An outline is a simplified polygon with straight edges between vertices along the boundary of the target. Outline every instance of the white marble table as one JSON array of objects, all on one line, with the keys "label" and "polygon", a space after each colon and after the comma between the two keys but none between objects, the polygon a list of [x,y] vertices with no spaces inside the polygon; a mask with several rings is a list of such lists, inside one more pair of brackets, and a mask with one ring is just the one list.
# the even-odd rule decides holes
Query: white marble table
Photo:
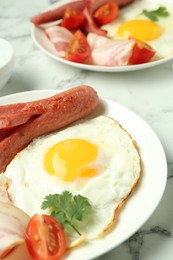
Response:
[{"label": "white marble table", "polygon": [[115,259],[124,260],[173,260],[173,205],[172,201],[173,193],[173,97],[173,61],[156,67],[139,71],[118,73],[106,73],[92,72],[71,67],[57,62],[51,59],[41,52],[34,44],[31,38],[29,18],[35,14],[40,12],[45,8],[52,4],[56,0],[0,0],[0,37],[7,39],[13,44],[15,51],[15,65],[12,76],[8,83],[0,92],[0,96],[4,96],[10,94],[38,89],[65,89],[82,84],[87,84],[94,87],[102,97],[111,99],[125,106],[133,111],[143,118],[153,129],[161,141],[165,150],[168,164],[168,179],[166,189],[159,205],[154,213],[141,229],[124,243],[105,255],[98,257],[97,260]]}]

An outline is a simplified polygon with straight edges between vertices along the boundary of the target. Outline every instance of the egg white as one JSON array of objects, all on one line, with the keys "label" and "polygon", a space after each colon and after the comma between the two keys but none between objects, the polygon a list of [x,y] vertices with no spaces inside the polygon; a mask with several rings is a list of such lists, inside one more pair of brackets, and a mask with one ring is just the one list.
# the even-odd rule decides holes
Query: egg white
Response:
[{"label": "egg white", "polygon": [[113,39],[117,39],[118,37],[116,33],[118,29],[121,24],[130,20],[135,20],[139,19],[144,20],[149,20],[146,16],[142,14],[142,12],[145,8],[147,11],[155,10],[162,6],[166,8],[170,15],[169,16],[164,18],[160,17],[159,16],[159,20],[156,22],[163,30],[163,31],[162,35],[158,38],[152,41],[146,41],[146,44],[147,43],[156,50],[156,54],[154,58],[154,60],[156,60],[168,57],[173,56],[173,2],[170,0],[165,1],[157,0],[137,0],[128,6],[121,9],[120,10],[119,14],[115,21],[110,24],[104,25],[102,28],[106,30],[108,32],[108,36]]},{"label": "egg white", "polygon": [[[89,219],[80,226],[80,230],[86,233],[87,239],[92,239],[97,237],[105,231],[112,224],[115,217],[115,213],[123,203],[139,180],[141,171],[140,157],[135,143],[129,134],[114,120],[108,117],[101,116],[96,118],[88,120],[82,120],[75,124],[63,130],[34,139],[32,143],[17,155],[8,166],[5,172],[0,177],[0,186],[4,185],[7,189],[11,201],[18,207],[23,210],[31,216],[35,213],[44,213],[41,209],[41,205],[45,196],[49,194],[60,193],[67,190],[74,194],[80,194],[87,197],[93,208],[93,213]],[[44,158],[46,153],[52,146],[58,142],[70,138],[81,138],[89,141],[95,144],[98,148],[99,154],[96,160],[96,167],[102,170],[100,174],[91,178],[78,179],[72,182],[66,182],[54,176],[47,173],[44,167]]]}]

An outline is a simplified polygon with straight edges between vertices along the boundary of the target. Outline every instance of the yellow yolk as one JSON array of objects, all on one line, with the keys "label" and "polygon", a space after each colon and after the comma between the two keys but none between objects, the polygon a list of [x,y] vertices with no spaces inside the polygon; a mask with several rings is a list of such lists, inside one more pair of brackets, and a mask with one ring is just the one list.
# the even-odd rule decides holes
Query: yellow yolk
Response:
[{"label": "yellow yolk", "polygon": [[91,177],[97,174],[97,170],[95,164],[95,160],[97,157],[98,151],[97,147],[93,144],[85,140],[81,139],[69,139],[60,142],[54,145],[47,153],[45,157],[45,167],[48,173],[53,174],[65,181],[72,181],[80,177]]},{"label": "yellow yolk", "polygon": [[117,35],[121,38],[127,38],[130,36],[142,41],[151,41],[156,39],[160,37],[162,33],[162,28],[157,24],[151,21],[143,20],[131,20],[124,23],[118,28]]}]

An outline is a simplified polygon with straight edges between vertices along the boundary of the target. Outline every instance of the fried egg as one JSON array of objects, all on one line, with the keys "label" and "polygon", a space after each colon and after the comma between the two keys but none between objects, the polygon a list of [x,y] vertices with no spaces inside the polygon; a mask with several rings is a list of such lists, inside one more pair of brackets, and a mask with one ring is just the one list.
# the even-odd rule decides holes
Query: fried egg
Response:
[{"label": "fried egg", "polygon": [[[145,42],[156,50],[156,55],[153,59],[159,59],[169,57],[173,55],[173,5],[172,1],[162,1],[156,0],[158,1],[144,0],[137,0],[130,5],[121,9],[117,18],[113,23],[102,26],[107,31],[110,38],[117,39],[126,39],[129,37],[133,37],[137,39]],[[151,11],[156,10],[161,6],[165,7],[169,13],[169,16],[165,17],[158,17],[158,21],[153,21],[148,18],[143,14],[143,10]]]},{"label": "fried egg", "polygon": [[24,149],[18,153],[8,166],[6,170],[0,177],[0,185],[6,187],[11,201],[18,207],[31,216],[37,213],[47,213],[40,208],[46,195],[58,193],[60,194],[65,190],[69,191],[74,195],[80,194],[88,199],[92,207],[92,213],[90,217],[80,225],[80,230],[85,233],[87,239],[93,239],[104,233],[112,224],[115,218],[115,213],[123,203],[131,192],[139,180],[141,171],[140,158],[135,142],[131,137],[114,119],[104,116],[100,116],[95,118],[86,120],[82,120],[60,131],[56,132],[36,138]]}]

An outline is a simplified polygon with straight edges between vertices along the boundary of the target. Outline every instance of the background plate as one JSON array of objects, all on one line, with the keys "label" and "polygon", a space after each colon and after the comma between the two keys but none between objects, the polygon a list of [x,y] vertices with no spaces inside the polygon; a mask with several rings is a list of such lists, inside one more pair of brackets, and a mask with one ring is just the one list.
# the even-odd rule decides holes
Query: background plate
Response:
[{"label": "background plate", "polygon": [[[142,64],[137,65],[123,66],[98,66],[85,64],[72,62],[59,57],[58,57],[55,49],[53,45],[46,36],[43,30],[33,25],[32,28],[31,32],[32,38],[37,47],[47,55],[57,61],[77,68],[82,69],[93,71],[104,72],[121,72],[139,70],[148,68],[156,66],[164,63],[168,61],[173,59],[173,56],[167,57],[166,58]],[[65,3],[72,2],[69,0],[62,0],[57,3],[53,5],[48,9],[46,10],[50,10]],[[170,1],[171,3],[171,0],[167,0],[168,2]],[[137,4],[138,0],[136,0]],[[150,0],[151,2],[154,0]]]},{"label": "background plate", "polygon": [[[155,210],[163,194],[165,188],[167,177],[167,164],[165,154],[162,146],[157,136],[146,122],[133,112],[117,103],[106,99],[101,99],[100,106],[92,116],[93,117],[101,114],[113,117],[116,120],[128,131],[137,143],[142,160],[142,166],[143,170],[140,182],[136,189],[127,201],[121,211],[119,212],[116,224],[112,231],[101,239],[94,240],[85,245],[72,250],[66,259],[71,260],[81,259],[86,260],[92,259],[101,255],[118,246],[132,235],[142,226]],[[35,99],[39,99],[53,95],[60,91],[54,90],[40,90],[38,91],[33,91],[18,93],[0,98],[0,104],[3,105],[13,103],[28,101]]]}]

